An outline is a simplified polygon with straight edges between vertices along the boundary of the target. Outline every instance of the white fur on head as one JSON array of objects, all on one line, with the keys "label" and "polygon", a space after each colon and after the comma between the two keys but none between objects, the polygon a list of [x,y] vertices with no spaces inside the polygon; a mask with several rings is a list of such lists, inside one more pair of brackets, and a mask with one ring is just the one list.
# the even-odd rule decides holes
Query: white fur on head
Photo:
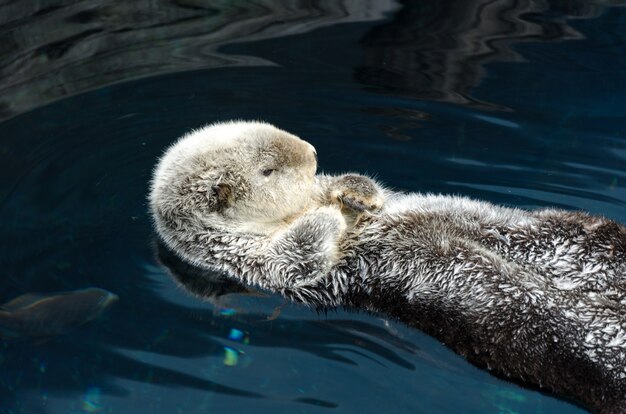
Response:
[{"label": "white fur on head", "polygon": [[182,137],[167,150],[155,169],[150,196],[150,204],[158,232],[167,239],[172,231],[189,234],[209,228],[256,233],[266,233],[272,231],[280,223],[299,213],[308,206],[313,191],[314,175],[317,166],[314,147],[295,136],[264,122],[232,121],[208,125],[198,130],[193,130]]}]

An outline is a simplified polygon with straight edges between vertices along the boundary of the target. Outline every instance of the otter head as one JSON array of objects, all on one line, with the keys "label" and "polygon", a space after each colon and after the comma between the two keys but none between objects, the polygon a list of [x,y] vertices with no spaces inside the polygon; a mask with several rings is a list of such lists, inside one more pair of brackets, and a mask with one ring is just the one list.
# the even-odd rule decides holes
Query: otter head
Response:
[{"label": "otter head", "polygon": [[163,237],[169,237],[171,231],[190,232],[212,229],[258,233],[267,233],[307,208],[313,196],[313,188],[317,161],[314,147],[297,137],[266,123],[237,121],[213,124],[186,134],[166,151],[154,173],[150,197],[150,204],[157,228]]}]

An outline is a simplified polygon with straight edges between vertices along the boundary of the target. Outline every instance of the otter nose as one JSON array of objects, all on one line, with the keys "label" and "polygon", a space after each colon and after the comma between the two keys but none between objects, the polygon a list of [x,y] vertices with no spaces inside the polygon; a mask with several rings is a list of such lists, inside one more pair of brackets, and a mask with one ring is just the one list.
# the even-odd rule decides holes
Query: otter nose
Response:
[{"label": "otter nose", "polygon": [[312,153],[314,158],[317,164],[318,159],[317,152],[314,146],[309,143],[305,141],[302,141],[306,144],[307,144]]}]

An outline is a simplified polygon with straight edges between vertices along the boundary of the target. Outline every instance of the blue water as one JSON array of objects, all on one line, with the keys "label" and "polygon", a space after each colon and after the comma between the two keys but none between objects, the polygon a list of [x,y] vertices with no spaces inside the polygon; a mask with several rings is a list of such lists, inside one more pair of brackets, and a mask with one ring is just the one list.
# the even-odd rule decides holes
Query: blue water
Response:
[{"label": "blue water", "polygon": [[393,188],[406,191],[453,193],[526,208],[549,206],[584,210],[626,223],[626,8],[585,1],[502,1],[499,8],[485,0],[463,1],[366,2],[338,9],[329,2],[299,9],[280,6],[282,2],[255,1],[239,5],[208,6],[209,2],[193,1],[121,7],[98,1],[71,5],[59,0],[50,8],[30,2],[0,4],[0,200],[1,268],[0,303],[28,292],[56,292],[96,286],[118,294],[120,300],[98,320],[61,336],[0,340],[0,413],[220,413],[224,412],[297,413],[585,413],[583,409],[561,399],[502,381],[476,368],[428,336],[383,317],[339,310],[322,314],[269,295],[228,295],[216,303],[193,296],[175,282],[156,258],[155,240],[146,205],[147,185],[156,159],[178,135],[206,123],[232,118],[263,119],[304,138],[317,147],[321,171],[330,172],[356,171],[373,175]]}]

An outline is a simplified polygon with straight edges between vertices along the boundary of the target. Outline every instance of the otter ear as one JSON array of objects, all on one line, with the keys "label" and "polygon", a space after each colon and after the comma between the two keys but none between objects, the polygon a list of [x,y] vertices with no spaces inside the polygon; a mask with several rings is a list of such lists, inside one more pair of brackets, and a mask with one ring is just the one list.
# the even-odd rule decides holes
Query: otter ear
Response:
[{"label": "otter ear", "polygon": [[224,183],[220,183],[215,185],[211,186],[208,193],[209,209],[212,211],[221,211],[228,207],[232,204],[232,187],[229,185]]}]

